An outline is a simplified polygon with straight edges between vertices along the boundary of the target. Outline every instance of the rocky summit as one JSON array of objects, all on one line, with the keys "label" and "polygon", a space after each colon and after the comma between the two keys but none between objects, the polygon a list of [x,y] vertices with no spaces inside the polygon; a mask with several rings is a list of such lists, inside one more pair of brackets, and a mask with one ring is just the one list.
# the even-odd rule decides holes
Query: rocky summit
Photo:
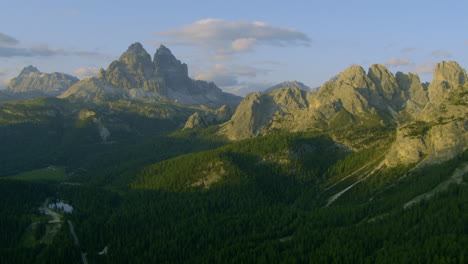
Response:
[{"label": "rocky summit", "polygon": [[57,96],[70,87],[79,81],[79,79],[73,76],[67,74],[56,72],[48,74],[40,72],[37,68],[30,65],[24,68],[17,77],[12,79],[4,91],[10,96],[10,99],[27,99],[45,96]]},{"label": "rocky summit", "polygon": [[265,93],[273,91],[278,89],[290,87],[294,87],[311,92],[311,88],[304,84],[304,83],[297,81],[287,81],[280,83],[264,90],[263,93]]},{"label": "rocky summit", "polygon": [[162,45],[157,49],[152,59],[140,43],[134,43],[121,55],[119,59],[111,63],[106,70],[101,69],[98,76],[81,81],[59,96],[65,98],[72,98],[98,101],[123,98],[128,99],[151,100],[169,100],[191,105],[206,105],[212,107],[219,107],[225,104],[230,105],[237,105],[242,98],[237,96],[224,92],[213,83],[191,79],[188,75],[188,68],[186,64],[179,61],[168,48]]}]

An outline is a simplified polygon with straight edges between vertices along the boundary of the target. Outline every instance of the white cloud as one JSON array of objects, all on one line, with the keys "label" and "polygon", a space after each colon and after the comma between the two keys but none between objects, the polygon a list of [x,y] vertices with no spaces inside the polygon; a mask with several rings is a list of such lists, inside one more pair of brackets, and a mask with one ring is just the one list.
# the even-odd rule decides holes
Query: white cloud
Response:
[{"label": "white cloud", "polygon": [[81,67],[83,68],[79,68],[73,71],[74,75],[75,75],[81,78],[89,78],[97,75],[99,71],[99,68],[91,67]]},{"label": "white cloud", "polygon": [[13,37],[0,32],[0,57],[4,57],[8,58],[13,57],[40,57],[63,56],[82,56],[103,58],[107,58],[108,55],[93,51],[73,50],[66,50],[58,48],[51,48],[46,44],[39,44],[33,45],[29,47],[24,47],[18,46],[19,41]]},{"label": "white cloud", "polygon": [[411,71],[417,74],[429,74],[433,73],[437,65],[437,62],[425,62],[425,63],[414,65],[411,69]]},{"label": "white cloud", "polygon": [[226,91],[240,96],[245,96],[253,92],[260,92],[265,90],[273,86],[274,86],[274,84],[270,82],[242,82],[235,86],[226,89]]},{"label": "white cloud", "polygon": [[384,63],[384,65],[389,66],[393,66],[393,67],[397,66],[401,66],[408,65],[410,62],[411,61],[407,58],[391,58],[390,60]]},{"label": "white cloud", "polygon": [[440,49],[439,49],[437,50],[435,50],[431,52],[431,56],[436,57],[440,57],[449,58],[453,56],[448,52]]},{"label": "white cloud", "polygon": [[200,48],[214,50],[218,54],[225,54],[250,51],[256,47],[262,45],[285,46],[291,45],[295,46],[300,45],[308,45],[311,39],[305,34],[296,29],[273,25],[263,22],[236,21],[232,22],[221,19],[209,19],[211,18],[197,21],[191,24],[183,26],[179,28],[156,33],[156,35],[165,37],[170,39],[170,42],[180,44],[196,46]]},{"label": "white cloud", "polygon": [[231,47],[232,51],[237,52],[241,52],[248,51],[252,50],[257,41],[255,38],[240,38],[242,39],[237,39],[232,42]]},{"label": "white cloud", "polygon": [[0,32],[0,45],[6,45],[11,46],[18,45],[19,43],[19,41],[11,36],[8,35]]},{"label": "white cloud", "polygon": [[3,76],[7,74],[8,73],[8,69],[4,68],[0,68],[0,76]]}]

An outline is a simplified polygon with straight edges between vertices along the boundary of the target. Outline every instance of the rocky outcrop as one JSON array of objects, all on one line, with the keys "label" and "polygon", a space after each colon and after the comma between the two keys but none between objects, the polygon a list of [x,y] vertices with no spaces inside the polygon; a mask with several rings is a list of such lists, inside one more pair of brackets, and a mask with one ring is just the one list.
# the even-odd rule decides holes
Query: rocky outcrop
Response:
[{"label": "rocky outcrop", "polygon": [[62,73],[55,72],[49,74],[40,72],[38,69],[32,66],[26,66],[17,77],[12,79],[6,88],[5,91],[9,96],[15,99],[27,99],[45,96],[56,96],[58,95],[79,81],[79,79],[73,76]]},{"label": "rocky outcrop", "polygon": [[273,131],[282,130],[299,131],[308,126],[312,126],[314,119],[309,116],[310,98],[311,94],[303,90],[296,88],[284,88],[264,94],[258,93],[252,93],[246,96],[242,102],[240,103],[231,119],[223,125],[220,133],[233,140],[248,138],[269,133]]},{"label": "rocky outcrop", "polygon": [[200,128],[205,128],[209,126],[225,122],[229,120],[233,114],[232,110],[229,106],[225,105],[215,110],[208,109],[204,112],[196,112],[189,117],[183,129]]},{"label": "rocky outcrop", "polygon": [[311,88],[307,86],[301,82],[295,81],[286,81],[281,83],[280,83],[269,88],[263,91],[263,93],[266,93],[279,89],[291,87],[298,88],[306,91],[311,92]]},{"label": "rocky outcrop", "polygon": [[[386,157],[386,164],[389,166],[395,166],[399,164],[408,164],[422,162],[419,164],[436,163],[451,159],[464,151],[468,149],[468,113],[466,109],[468,102],[468,85],[466,82],[466,71],[459,66],[456,62],[442,62],[437,65],[434,75],[434,78],[428,88],[427,94],[423,86],[418,85],[413,81],[409,87],[407,81],[405,87],[410,102],[412,102],[419,108],[414,114],[415,121],[403,125],[398,128],[395,141],[391,147]],[[411,75],[406,76],[400,75],[400,80],[404,81],[410,79]],[[429,101],[425,95],[428,94]]]},{"label": "rocky outcrop", "polygon": [[71,87],[62,94],[57,97],[61,98],[65,98],[73,100],[82,100],[96,102],[100,102],[131,98],[129,93],[130,91],[123,88],[120,88],[113,85],[105,80],[100,78],[93,77],[91,78],[82,80]]},{"label": "rocky outcrop", "polygon": [[430,123],[421,121],[411,123],[398,128],[395,142],[392,145],[386,157],[385,163],[391,167],[416,163],[421,162],[424,164],[439,163],[453,158],[467,149],[468,143],[468,122],[463,120],[452,120],[454,121],[437,123],[433,122]]},{"label": "rocky outcrop", "polygon": [[106,70],[101,69],[98,76],[84,80],[65,92],[60,97],[65,98],[69,97],[95,101],[117,99],[121,98],[143,100],[172,100],[183,104],[198,105],[206,105],[212,107],[219,107],[225,104],[230,105],[236,105],[241,101],[240,97],[224,92],[213,83],[202,81],[193,80],[189,78],[187,65],[179,61],[168,48],[162,45],[158,48],[154,56],[153,60],[140,43],[134,43],[120,56],[119,60],[112,62]]}]

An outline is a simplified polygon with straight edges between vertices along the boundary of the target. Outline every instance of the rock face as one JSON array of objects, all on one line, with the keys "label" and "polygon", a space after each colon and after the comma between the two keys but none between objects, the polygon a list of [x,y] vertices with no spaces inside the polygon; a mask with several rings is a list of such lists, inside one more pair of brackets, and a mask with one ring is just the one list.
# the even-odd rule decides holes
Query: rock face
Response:
[{"label": "rock face", "polygon": [[415,120],[407,124],[400,126],[397,131],[397,136],[386,157],[386,164],[390,166],[395,166],[398,164],[408,164],[420,162],[423,164],[441,162],[452,158],[466,150],[468,147],[468,113],[467,109],[468,103],[468,81],[466,71],[460,67],[457,63],[453,62],[442,62],[438,64],[434,73],[434,78],[427,90],[413,82],[409,90],[409,94],[413,94],[412,101],[417,105],[419,110],[414,115]]},{"label": "rock face", "polygon": [[301,82],[295,81],[286,81],[281,83],[280,83],[269,88],[264,91],[263,92],[263,93],[267,93],[275,90],[284,88],[293,87],[301,89],[306,91],[311,92],[311,88],[307,86]]},{"label": "rock face", "polygon": [[422,164],[436,163],[448,160],[452,158],[466,150],[468,145],[468,122],[463,120],[454,120],[444,123],[438,123],[414,122],[398,128],[396,140],[392,145],[386,157],[385,163],[391,167],[403,164],[410,164],[422,161]]},{"label": "rock face", "polygon": [[128,99],[151,100],[170,100],[193,105],[201,104],[213,107],[218,107],[225,104],[230,105],[236,105],[241,101],[240,97],[224,92],[213,83],[202,81],[193,80],[189,78],[187,65],[178,61],[168,48],[162,45],[157,50],[152,61],[150,56],[140,43],[134,43],[121,56],[117,61],[112,62],[106,70],[101,69],[97,77],[84,80],[72,87],[60,96],[63,98],[80,98],[94,101],[124,98]]},{"label": "rock face", "polygon": [[256,93],[252,93],[246,96],[239,105],[231,120],[224,124],[220,132],[232,140],[248,138],[269,133],[274,130],[282,130],[286,128],[291,131],[299,131],[308,126],[314,125],[310,121],[314,121],[308,117],[311,94],[303,90],[296,88],[284,88],[264,94]]},{"label": "rock face", "polygon": [[461,68],[455,61],[445,62],[445,61],[438,64],[435,70],[434,74],[434,78],[428,88],[428,96],[431,103],[437,105],[448,99],[452,94],[454,90],[460,86],[462,86],[466,83],[468,78],[467,75],[466,70]]},{"label": "rock face", "polygon": [[7,87],[6,86],[5,92],[15,99],[27,99],[45,96],[56,96],[58,95],[79,81],[79,79],[70,75],[56,72],[48,74],[40,72],[38,69],[32,66],[26,66],[17,77],[12,79]]}]

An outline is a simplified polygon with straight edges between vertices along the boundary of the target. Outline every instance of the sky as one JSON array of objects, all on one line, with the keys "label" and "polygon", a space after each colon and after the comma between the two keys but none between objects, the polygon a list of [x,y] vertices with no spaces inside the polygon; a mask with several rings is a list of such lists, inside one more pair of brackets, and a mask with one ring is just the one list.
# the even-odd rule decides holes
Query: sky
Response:
[{"label": "sky", "polygon": [[230,1],[192,1],[170,0],[165,1],[51,0],[0,0],[0,87],[5,87],[11,78],[16,77],[24,66],[33,65],[43,72],[63,72],[82,78],[94,76],[101,67],[105,69],[112,61],[117,59],[133,42],[140,42],[152,56],[161,44],[167,46],[179,60],[188,64],[189,74],[192,78],[213,81],[225,91],[241,95],[256,91],[260,91],[283,81],[300,81],[313,88],[318,87],[337,74],[352,65],[360,65],[367,70],[370,65],[378,63],[387,66],[394,74],[398,71],[418,73],[422,81],[430,81],[436,62],[454,60],[464,68],[468,68],[468,1],[399,0],[395,1],[340,0],[306,1],[293,0],[283,1],[244,0]]}]

